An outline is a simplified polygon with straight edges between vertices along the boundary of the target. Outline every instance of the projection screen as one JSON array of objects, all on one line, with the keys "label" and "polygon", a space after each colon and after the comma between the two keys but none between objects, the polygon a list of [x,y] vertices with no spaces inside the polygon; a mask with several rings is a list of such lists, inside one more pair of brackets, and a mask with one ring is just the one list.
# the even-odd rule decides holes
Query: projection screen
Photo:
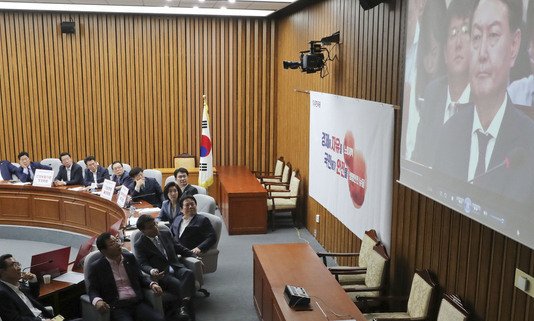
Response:
[{"label": "projection screen", "polygon": [[534,83],[534,5],[533,1],[507,0],[410,0],[408,12],[404,94],[402,122],[400,183],[425,195],[529,247],[534,248],[534,111],[533,105]]}]

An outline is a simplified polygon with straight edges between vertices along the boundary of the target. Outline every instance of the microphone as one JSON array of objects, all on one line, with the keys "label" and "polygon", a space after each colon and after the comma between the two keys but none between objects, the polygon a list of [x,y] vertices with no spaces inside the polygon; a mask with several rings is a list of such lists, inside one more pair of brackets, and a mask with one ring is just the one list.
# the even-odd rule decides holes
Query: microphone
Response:
[{"label": "microphone", "polygon": [[522,166],[525,160],[525,153],[524,148],[520,147],[516,147],[511,150],[508,156],[500,163],[483,173],[479,175],[468,181],[468,183],[472,183],[476,180],[492,172],[504,167],[507,169],[514,169],[518,168]]},{"label": "microphone", "polygon": [[39,266],[46,264],[53,263],[53,259],[50,259],[50,260],[43,262],[32,265],[24,268],[22,271],[24,271],[31,268]]},{"label": "microphone", "polygon": [[147,193],[149,194],[145,194],[134,196],[133,195],[132,200],[135,199],[147,196],[151,196],[156,194],[154,193]]}]

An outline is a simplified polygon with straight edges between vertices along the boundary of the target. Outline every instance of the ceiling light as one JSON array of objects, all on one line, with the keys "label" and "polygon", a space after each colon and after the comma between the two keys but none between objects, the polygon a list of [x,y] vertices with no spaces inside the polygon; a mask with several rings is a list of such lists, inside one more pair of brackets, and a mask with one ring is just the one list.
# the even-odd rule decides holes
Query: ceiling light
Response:
[{"label": "ceiling light", "polygon": [[115,13],[148,14],[164,14],[187,15],[209,15],[240,16],[264,17],[274,12],[273,10],[249,10],[233,9],[221,10],[213,8],[202,8],[198,9],[179,7],[173,7],[169,8],[149,6],[126,6],[104,5],[92,5],[70,4],[48,3],[11,2],[0,2],[0,10],[17,10],[40,11],[71,12]]}]

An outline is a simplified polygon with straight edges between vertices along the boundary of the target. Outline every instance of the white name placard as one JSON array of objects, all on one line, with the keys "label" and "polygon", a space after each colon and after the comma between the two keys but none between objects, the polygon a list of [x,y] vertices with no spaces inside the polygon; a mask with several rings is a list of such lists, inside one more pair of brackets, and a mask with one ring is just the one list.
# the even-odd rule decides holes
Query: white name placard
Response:
[{"label": "white name placard", "polygon": [[34,176],[33,182],[32,186],[47,187],[51,187],[53,182],[54,176],[54,171],[52,170],[36,169]]},{"label": "white name placard", "polygon": [[105,179],[101,192],[100,196],[108,200],[111,200],[113,196],[115,187],[116,186],[116,182],[111,180]]},{"label": "white name placard", "polygon": [[124,207],[126,201],[128,196],[128,193],[129,189],[124,185],[122,185],[122,187],[119,192],[118,195],[117,199],[117,203],[120,207]]}]

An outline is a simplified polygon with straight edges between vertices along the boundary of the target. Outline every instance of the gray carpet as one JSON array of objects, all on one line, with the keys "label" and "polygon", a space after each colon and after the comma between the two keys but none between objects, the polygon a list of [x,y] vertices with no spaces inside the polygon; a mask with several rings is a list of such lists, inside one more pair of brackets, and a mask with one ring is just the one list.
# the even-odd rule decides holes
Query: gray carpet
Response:
[{"label": "gray carpet", "polygon": [[243,235],[229,236],[224,223],[219,246],[220,253],[218,260],[218,268],[216,272],[204,276],[205,282],[204,287],[212,294],[208,297],[204,297],[200,292],[195,299],[197,321],[257,321],[258,317],[253,302],[253,261],[252,244],[299,243],[309,242],[312,248],[317,251],[325,251],[310,233],[304,227],[298,230],[293,228],[289,217],[287,221],[281,220],[274,232],[269,229],[268,234],[252,235]]}]

